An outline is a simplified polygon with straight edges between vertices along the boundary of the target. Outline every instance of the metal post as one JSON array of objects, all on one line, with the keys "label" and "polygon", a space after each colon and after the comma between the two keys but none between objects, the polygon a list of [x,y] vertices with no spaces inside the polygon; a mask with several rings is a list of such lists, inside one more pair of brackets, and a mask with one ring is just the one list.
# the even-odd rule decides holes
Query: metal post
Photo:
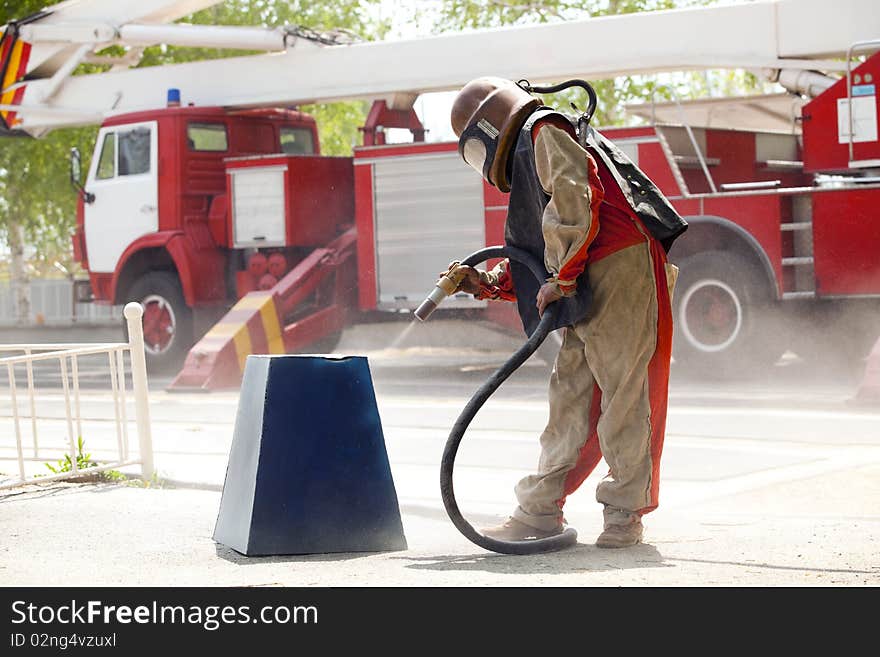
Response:
[{"label": "metal post", "polygon": [[81,412],[78,373],[78,362],[77,357],[75,354],[71,356],[71,369],[74,392],[75,415],[76,419],[77,435],[82,438]]},{"label": "metal post", "polygon": [[123,314],[127,321],[134,397],[135,397],[135,415],[138,434],[140,455],[142,470],[142,477],[146,480],[151,479],[155,472],[153,457],[151,430],[149,414],[147,378],[143,336],[142,318],[144,311],[143,307],[137,302],[130,302],[123,308]]},{"label": "metal post", "polygon": [[677,91],[672,89],[673,95],[678,111],[680,119],[684,127],[695,150],[696,155],[710,188],[712,193],[717,193],[717,189],[714,180],[709,171],[708,166],[704,158],[701,150],[690,125],[687,121]]},{"label": "metal post", "polygon": [[[33,445],[33,455],[36,459],[39,455],[38,441],[35,408],[35,394],[32,361],[28,359],[26,366],[30,407]],[[30,348],[25,348],[25,355],[30,356],[32,352]]]},{"label": "metal post", "polygon": [[122,440],[122,429],[119,405],[118,384],[117,386],[116,373],[117,371],[115,359],[115,351],[111,349],[107,352],[109,364],[109,371],[112,391],[113,395],[114,415],[116,426],[116,432],[118,451],[120,460],[124,460],[124,450]]},{"label": "metal post", "polygon": [[125,364],[124,354],[125,346],[116,350],[117,375],[120,397],[120,405],[123,451],[123,460],[127,460],[129,451],[127,411]]},{"label": "metal post", "polygon": [[59,356],[65,402],[65,407],[69,441],[71,453],[70,453],[72,472],[77,475],[79,471],[78,462],[78,449],[77,440],[74,440],[74,435],[72,418],[67,365],[67,360],[65,355]]},{"label": "metal post", "polygon": [[9,363],[7,368],[11,397],[14,422],[19,470],[20,479],[23,484],[26,480],[24,466],[23,449],[21,439],[21,435],[18,412],[16,392],[16,387],[13,364]]}]

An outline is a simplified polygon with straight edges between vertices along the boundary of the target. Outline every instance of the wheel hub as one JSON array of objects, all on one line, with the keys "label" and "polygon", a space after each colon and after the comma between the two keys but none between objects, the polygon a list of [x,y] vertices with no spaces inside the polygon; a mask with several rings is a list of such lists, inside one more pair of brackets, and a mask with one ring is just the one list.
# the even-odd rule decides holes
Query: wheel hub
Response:
[{"label": "wheel hub", "polygon": [[175,316],[171,304],[165,299],[158,295],[149,295],[141,301],[144,308],[144,314],[143,319],[145,350],[151,354],[158,355],[168,350],[174,339],[176,325]]},{"label": "wheel hub", "polygon": [[741,333],[743,318],[743,310],[737,293],[728,285],[722,281],[711,279],[704,279],[693,285],[686,293],[681,305],[680,318],[681,328],[686,338],[696,349],[706,352],[716,352],[725,350],[733,344]]}]

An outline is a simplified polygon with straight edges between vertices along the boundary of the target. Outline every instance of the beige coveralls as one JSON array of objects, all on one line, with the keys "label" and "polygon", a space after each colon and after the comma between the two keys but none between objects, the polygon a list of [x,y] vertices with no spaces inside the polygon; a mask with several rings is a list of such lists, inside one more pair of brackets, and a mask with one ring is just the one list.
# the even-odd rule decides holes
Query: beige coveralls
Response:
[{"label": "beige coveralls", "polygon": [[[596,499],[605,506],[605,524],[629,524],[658,505],[659,465],[665,427],[672,327],[671,296],[677,270],[666,262],[664,250],[642,225],[629,206],[625,207],[636,229],[636,243],[617,248],[606,243],[601,249],[591,249],[600,230],[609,198],[625,199],[617,187],[608,190],[610,175],[603,175],[606,189],[591,183],[602,166],[563,130],[553,125],[542,125],[535,136],[536,169],[543,188],[550,197],[542,219],[546,266],[564,295],[575,293],[574,281],[585,265],[594,297],[587,317],[566,329],[549,384],[549,420],[540,440],[542,448],[537,473],[524,478],[514,487],[519,504],[513,517],[538,529],[550,530],[564,522],[562,510],[566,497],[579,487],[603,456],[611,470],[597,487]],[[489,285],[503,285],[506,274],[503,263],[484,278]]]}]

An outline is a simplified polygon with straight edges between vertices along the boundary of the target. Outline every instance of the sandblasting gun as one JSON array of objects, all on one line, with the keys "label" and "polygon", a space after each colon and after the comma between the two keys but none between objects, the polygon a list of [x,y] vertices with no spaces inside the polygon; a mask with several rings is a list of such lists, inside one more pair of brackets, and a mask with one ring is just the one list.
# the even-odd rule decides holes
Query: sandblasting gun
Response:
[{"label": "sandblasting gun", "polygon": [[438,280],[434,289],[431,293],[420,305],[416,310],[414,314],[420,320],[425,322],[443,300],[450,295],[454,294],[459,288],[467,273],[468,267],[462,265],[459,261],[452,262],[449,268]]}]

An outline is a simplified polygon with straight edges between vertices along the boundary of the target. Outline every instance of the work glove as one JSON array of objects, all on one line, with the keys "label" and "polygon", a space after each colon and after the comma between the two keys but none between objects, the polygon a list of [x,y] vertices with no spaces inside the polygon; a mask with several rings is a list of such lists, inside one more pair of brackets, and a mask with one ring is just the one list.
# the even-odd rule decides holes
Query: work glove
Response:
[{"label": "work glove", "polygon": [[481,290],[481,284],[480,272],[473,267],[460,265],[460,263],[457,261],[450,263],[448,270],[438,273],[440,277],[444,276],[452,270],[457,268],[459,275],[464,271],[464,276],[456,291],[462,291],[474,295],[478,295]]}]

